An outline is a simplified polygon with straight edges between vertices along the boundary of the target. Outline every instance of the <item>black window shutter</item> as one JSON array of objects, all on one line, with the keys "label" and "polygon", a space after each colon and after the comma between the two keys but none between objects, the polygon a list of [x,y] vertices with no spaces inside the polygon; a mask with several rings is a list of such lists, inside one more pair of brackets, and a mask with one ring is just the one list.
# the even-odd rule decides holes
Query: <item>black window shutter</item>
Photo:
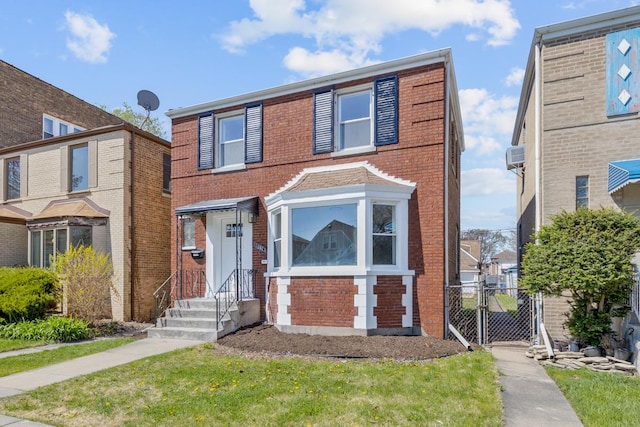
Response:
[{"label": "black window shutter", "polygon": [[398,143],[397,131],[398,125],[398,101],[397,76],[391,76],[376,80],[374,86],[375,108],[375,145],[378,146]]},{"label": "black window shutter", "polygon": [[262,152],[262,103],[257,104],[247,105],[245,108],[245,163],[254,163],[263,161]]},{"label": "black window shutter", "polygon": [[198,169],[210,169],[214,167],[214,116],[212,112],[202,114],[198,116]]},{"label": "black window shutter", "polygon": [[314,109],[313,148],[313,154],[325,153],[333,151],[333,89],[314,92]]}]

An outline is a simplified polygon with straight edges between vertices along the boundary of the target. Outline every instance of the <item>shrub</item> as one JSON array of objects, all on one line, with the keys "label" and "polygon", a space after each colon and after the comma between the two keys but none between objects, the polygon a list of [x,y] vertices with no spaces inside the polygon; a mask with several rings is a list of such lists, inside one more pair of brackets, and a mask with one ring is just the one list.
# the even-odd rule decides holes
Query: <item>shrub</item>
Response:
[{"label": "shrub", "polygon": [[79,246],[69,249],[65,254],[58,254],[52,267],[59,276],[60,280],[63,284],[63,290],[67,313],[71,313],[75,316],[93,323],[97,320],[110,316],[111,301],[110,292],[117,296],[117,292],[112,281],[112,264],[108,255],[95,252],[91,246]]},{"label": "shrub", "polygon": [[91,337],[91,330],[87,322],[83,320],[69,317],[52,316],[43,320],[25,321],[16,323],[0,324],[0,338],[13,339],[20,339],[33,341],[64,342],[74,341],[84,339]]},{"label": "shrub", "polygon": [[60,290],[57,276],[50,271],[38,268],[32,267],[28,268],[0,268],[0,318],[4,319],[9,322],[15,322],[21,320],[31,320],[44,318],[48,310],[55,308],[59,300]]}]

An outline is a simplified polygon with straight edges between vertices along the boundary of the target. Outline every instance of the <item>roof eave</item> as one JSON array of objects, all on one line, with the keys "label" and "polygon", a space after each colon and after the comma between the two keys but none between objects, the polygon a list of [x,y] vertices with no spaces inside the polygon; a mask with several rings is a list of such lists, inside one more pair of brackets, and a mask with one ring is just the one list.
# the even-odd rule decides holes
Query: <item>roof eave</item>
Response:
[{"label": "roof eave", "polygon": [[171,119],[188,116],[208,111],[243,105],[247,103],[274,98],[304,91],[317,89],[361,78],[371,77],[387,73],[391,73],[410,68],[450,61],[451,53],[451,47],[441,49],[390,61],[380,63],[360,68],[280,86],[248,93],[223,99],[170,110],[165,113]]}]

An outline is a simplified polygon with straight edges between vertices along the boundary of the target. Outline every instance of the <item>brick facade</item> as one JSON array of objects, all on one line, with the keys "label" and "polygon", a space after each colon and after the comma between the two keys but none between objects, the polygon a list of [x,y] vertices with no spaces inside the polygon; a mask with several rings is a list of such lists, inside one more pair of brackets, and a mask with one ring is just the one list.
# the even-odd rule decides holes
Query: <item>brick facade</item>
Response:
[{"label": "brick facade", "polygon": [[[266,196],[279,189],[306,168],[366,161],[384,173],[415,183],[415,190],[408,204],[409,268],[415,272],[411,288],[413,295],[413,327],[422,333],[442,337],[444,333],[444,283],[455,278],[456,231],[459,227],[459,159],[461,147],[445,153],[445,138],[453,127],[454,136],[458,131],[453,123],[446,121],[446,84],[452,81],[446,76],[450,71],[443,61],[394,71],[398,78],[398,144],[376,147],[375,151],[349,156],[340,156],[335,153],[313,154],[313,88],[251,101],[261,101],[263,106],[263,162],[246,164],[246,169],[225,173],[216,173],[215,169],[197,170],[198,115],[172,116],[172,208],[208,200],[259,196],[258,216],[253,226],[253,244],[268,248]],[[347,277],[292,277],[287,287],[291,299],[289,309],[292,325],[321,325],[329,327],[352,327],[356,313],[354,306],[357,278]],[[400,301],[405,288],[400,275],[378,283],[378,327],[402,327],[400,316],[406,312]],[[260,262],[268,255],[253,248],[253,267],[256,271],[255,296],[261,300],[262,313],[273,321],[276,314],[273,310],[280,289],[275,278],[263,279],[268,267]],[[185,251],[173,250],[171,265],[189,270],[203,267]],[[381,74],[341,81],[327,84],[336,90],[371,82]],[[176,215],[172,215],[171,242],[179,240]],[[204,241],[204,228],[199,223],[196,230],[197,246]],[[445,278],[446,236],[449,244],[449,278]],[[243,107],[239,105],[214,110],[215,114]],[[446,184],[444,174],[446,167],[452,169]],[[451,101],[457,105],[457,95],[451,95]],[[267,283],[270,305],[266,307]],[[445,192],[450,203],[445,207]],[[383,308],[380,303],[394,305]],[[450,229],[445,230],[445,218]]]},{"label": "brick facade", "polygon": [[[93,226],[93,245],[96,250],[110,254],[114,270],[114,284],[118,294],[112,294],[112,313],[115,320],[151,320],[153,305],[152,293],[170,274],[169,253],[170,249],[169,240],[170,197],[162,192],[162,153],[170,154],[170,146],[167,142],[127,124],[113,126],[19,145],[0,150],[0,162],[19,155],[26,163],[20,167],[27,169],[25,192],[17,199],[6,201],[8,205],[28,212],[33,215],[40,213],[51,201],[82,198],[89,200],[109,212],[106,226]],[[69,192],[65,185],[62,171],[67,160],[69,147],[78,144],[96,144],[96,183],[88,189],[80,192]],[[22,264],[26,264],[28,257],[28,235],[26,226],[21,224],[21,230],[16,230],[16,225],[4,221],[0,216],[0,236],[10,233],[12,245],[12,250],[21,256]],[[17,263],[15,258],[6,256],[0,249],[0,265],[9,266]],[[135,279],[132,292],[132,270]],[[132,168],[132,146],[134,150]],[[135,182],[132,188],[132,177]]]},{"label": "brick facade", "polygon": [[[576,176],[588,176],[589,182],[588,195],[590,208],[613,207],[628,209],[638,187],[630,185],[613,194],[608,193],[608,165],[611,161],[640,158],[640,149],[636,136],[640,128],[636,115],[607,116],[606,35],[626,29],[640,27],[640,8],[629,8],[624,14],[619,11],[545,28],[545,35],[540,44],[540,99],[536,100],[534,78],[525,81],[513,144],[525,145],[525,167],[519,170],[518,191],[518,220],[519,262],[525,245],[530,241],[536,225],[536,197],[540,205],[540,225],[551,224],[551,216],[562,211],[574,211],[576,207]],[[561,338],[569,333],[563,326],[569,307],[566,298],[544,298],[544,321],[547,329],[553,337]],[[536,134],[540,139],[540,190],[536,195],[535,148]],[[540,109],[540,129],[535,129],[535,105]],[[530,60],[527,72],[534,72],[534,62]],[[534,39],[539,40],[541,36],[536,32]]]},{"label": "brick facade", "polygon": [[37,78],[5,62],[0,60],[0,92],[2,96],[0,103],[0,148],[7,147],[23,143],[40,140],[43,136],[43,113],[87,129],[122,123],[121,119],[56,87]]}]

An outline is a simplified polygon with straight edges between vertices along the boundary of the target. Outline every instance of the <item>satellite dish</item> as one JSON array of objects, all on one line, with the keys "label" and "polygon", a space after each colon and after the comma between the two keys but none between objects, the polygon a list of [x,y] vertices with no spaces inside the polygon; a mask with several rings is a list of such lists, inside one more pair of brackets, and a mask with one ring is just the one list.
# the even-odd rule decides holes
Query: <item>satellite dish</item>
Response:
[{"label": "satellite dish", "polygon": [[159,106],[159,100],[157,96],[153,92],[146,90],[140,90],[137,95],[138,105],[142,106],[146,110],[147,114],[145,119],[139,127],[143,129],[144,125],[148,119],[151,111],[155,111]]},{"label": "satellite dish", "polygon": [[157,96],[153,92],[146,90],[140,90],[137,95],[138,105],[142,106],[147,112],[154,111],[159,108],[159,100]]}]

